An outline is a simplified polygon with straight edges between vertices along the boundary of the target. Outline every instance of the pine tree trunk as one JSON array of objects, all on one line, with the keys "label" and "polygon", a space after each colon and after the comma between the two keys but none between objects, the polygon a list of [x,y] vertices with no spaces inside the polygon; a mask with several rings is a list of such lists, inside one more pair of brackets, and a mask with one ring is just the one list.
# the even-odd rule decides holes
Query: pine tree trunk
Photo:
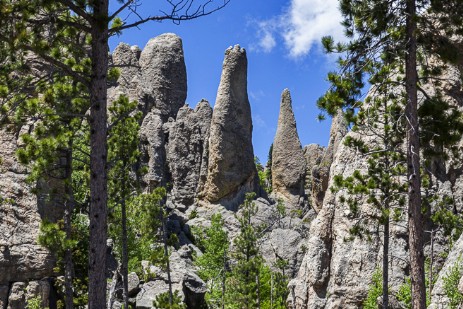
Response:
[{"label": "pine tree trunk", "polygon": [[[74,208],[74,202],[72,186],[72,144],[69,149],[65,151],[65,200],[64,227],[66,235],[66,240],[71,240],[72,236],[72,215]],[[65,259],[65,273],[64,275],[65,279],[64,283],[65,287],[65,305],[66,309],[74,309],[73,298],[73,289],[74,267],[72,257],[72,249],[68,248],[65,252],[64,261]]]},{"label": "pine tree trunk", "polygon": [[[170,307],[172,307],[173,301],[172,280],[171,279],[170,264],[167,240],[167,229],[165,220],[164,211],[162,208],[160,212],[162,226],[163,232],[162,230],[163,238],[164,253],[166,260],[167,276],[168,280],[169,294],[169,303]],[[164,206],[165,204],[165,199],[164,199],[161,205]]]},{"label": "pine tree trunk", "polygon": [[423,222],[421,210],[421,197],[420,156],[419,133],[417,106],[417,84],[418,80],[416,55],[417,51],[416,30],[417,26],[416,21],[416,5],[415,0],[407,0],[406,5],[406,41],[407,45],[406,56],[406,82],[407,104],[406,108],[407,130],[407,158],[409,187],[408,192],[409,199],[408,214],[409,243],[412,291],[412,309],[426,309],[426,295],[424,271],[423,232]]},{"label": "pine tree trunk", "polygon": [[125,200],[121,203],[122,221],[122,259],[121,272],[123,280],[123,292],[124,308],[129,308],[128,284],[128,256],[127,233],[127,222],[126,205]]},{"label": "pine tree trunk", "polygon": [[227,261],[226,254],[226,250],[224,250],[223,257],[223,265],[222,282],[222,309],[225,309],[225,301],[226,283],[226,271]]},{"label": "pine tree trunk", "polygon": [[92,66],[92,73],[90,85],[90,144],[91,148],[90,165],[90,209],[89,213],[90,221],[89,256],[89,291],[88,295],[89,309],[100,309],[105,308],[106,296],[106,280],[105,276],[106,266],[107,217],[107,112],[107,80],[108,58],[108,0],[91,1],[93,9],[93,21],[91,25],[92,48],[91,52]]},{"label": "pine tree trunk", "polygon": [[383,268],[382,266],[383,280],[382,284],[383,286],[383,292],[382,307],[383,309],[387,309],[388,307],[389,299],[388,294],[389,296],[388,289],[388,274],[389,258],[388,260],[389,254],[389,217],[384,224],[383,249]]}]

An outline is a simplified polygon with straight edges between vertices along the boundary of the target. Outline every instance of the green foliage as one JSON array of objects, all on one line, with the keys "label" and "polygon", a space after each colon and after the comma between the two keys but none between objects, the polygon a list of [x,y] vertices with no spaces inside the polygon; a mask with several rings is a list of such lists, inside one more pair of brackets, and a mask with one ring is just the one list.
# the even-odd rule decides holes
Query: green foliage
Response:
[{"label": "green foliage", "polygon": [[[282,272],[274,271],[268,266],[263,264],[260,269],[259,280],[260,285],[259,287],[259,291],[261,302],[261,309],[282,309],[286,308],[286,300],[289,292],[287,287],[288,283],[288,278]],[[283,266],[286,267],[287,265]]]},{"label": "green foliage", "polygon": [[227,275],[228,257],[228,251],[229,245],[228,234],[223,228],[224,223],[220,214],[214,214],[211,219],[211,226],[207,228],[198,230],[195,231],[195,238],[198,239],[198,244],[201,249],[202,247],[203,255],[197,257],[194,262],[198,269],[198,275],[207,283],[208,291],[206,294],[206,301],[211,308],[219,308],[223,298],[222,291],[222,285],[225,281]]},{"label": "green foliage", "polygon": [[[399,300],[406,309],[412,309],[412,290],[411,281],[410,277],[406,277],[405,280],[402,285],[400,285],[396,295],[397,300]],[[426,297],[426,302],[427,306],[430,304],[431,300],[431,295],[427,294]],[[429,284],[428,276],[425,276],[425,284],[427,288]]]},{"label": "green foliage", "polygon": [[400,286],[396,295],[397,299],[404,305],[406,309],[411,309],[412,307],[412,296],[411,289],[412,291],[411,285],[411,281],[409,277],[407,277],[404,283]]},{"label": "green foliage", "polygon": [[444,291],[449,300],[449,308],[454,309],[459,308],[459,305],[463,303],[463,294],[459,291],[458,286],[461,278],[463,274],[463,264],[461,254],[456,261],[454,265],[450,266],[445,275],[442,279],[443,281],[443,285]]},{"label": "green foliage", "polygon": [[[63,221],[58,221],[58,223],[52,223],[45,220],[41,222],[40,231],[38,238],[38,243],[52,251],[57,259],[57,266],[54,268],[57,273],[64,273],[64,251],[69,248],[72,252],[75,275],[73,279],[74,295],[73,301],[76,307],[87,305],[87,285],[88,279],[87,275],[88,269],[88,220],[87,216],[75,212],[72,217],[72,233],[70,239],[66,238],[66,234],[63,230]],[[62,293],[64,289],[61,281],[57,281],[57,287]]]},{"label": "green foliage", "polygon": [[260,255],[257,242],[258,238],[259,228],[254,226],[252,222],[252,218],[257,212],[257,207],[253,201],[255,197],[255,193],[247,193],[244,203],[240,208],[240,216],[237,216],[240,231],[238,235],[234,240],[234,249],[232,252],[232,258],[236,261],[232,269],[231,275],[227,280],[227,284],[229,291],[227,304],[232,308],[255,308],[257,305],[258,294],[257,296],[258,286],[257,281],[263,262],[262,256]]},{"label": "green foliage", "polygon": [[197,217],[198,215],[198,211],[195,209],[193,209],[190,213],[188,217],[189,220],[191,220]]},{"label": "green foliage", "polygon": [[269,176],[267,171],[264,167],[260,162],[259,158],[256,155],[254,159],[256,167],[258,173],[259,185],[262,188],[268,193],[272,192],[271,191],[271,178],[269,181],[268,176]]},{"label": "green foliage", "polygon": [[265,170],[265,176],[268,182],[267,191],[268,192],[270,193],[272,190],[272,159],[273,147],[273,143],[272,143],[269,149],[269,150],[266,167]]},{"label": "green foliage", "polygon": [[182,299],[178,291],[174,291],[173,295],[172,304],[170,304],[169,299],[169,292],[166,292],[158,295],[153,302],[153,307],[157,309],[185,309],[186,305],[182,302]]},{"label": "green foliage", "polygon": [[42,300],[40,296],[36,296],[38,297],[34,297],[27,300],[26,309],[48,309],[48,307],[46,307],[42,306]]},{"label": "green foliage", "polygon": [[456,241],[460,236],[463,230],[463,219],[460,214],[455,211],[455,200],[447,196],[434,196],[432,200],[434,201],[434,213],[432,214],[432,218],[433,222],[443,229],[445,236],[451,236],[450,244]]},{"label": "green foliage", "polygon": [[[166,192],[164,188],[156,188],[152,193],[146,194],[141,194],[129,200],[127,204],[128,248],[128,252],[130,252],[128,267],[130,271],[134,271],[142,277],[141,260],[147,260],[161,267],[165,267],[166,260],[160,236],[162,226],[161,217],[163,210],[161,203],[165,196]],[[120,226],[115,224],[112,228],[116,229]],[[119,232],[114,234],[120,235]]]},{"label": "green foliage", "polygon": [[364,300],[363,304],[363,308],[366,309],[377,309],[378,307],[377,302],[377,298],[381,296],[382,296],[383,292],[382,281],[382,273],[381,269],[377,269],[373,274],[372,278],[372,282],[369,287],[368,292],[367,298]]}]

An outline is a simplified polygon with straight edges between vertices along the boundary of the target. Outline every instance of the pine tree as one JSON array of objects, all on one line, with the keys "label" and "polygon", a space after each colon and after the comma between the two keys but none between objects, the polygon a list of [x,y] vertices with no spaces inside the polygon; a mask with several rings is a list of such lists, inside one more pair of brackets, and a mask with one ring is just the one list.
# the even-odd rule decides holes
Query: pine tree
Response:
[{"label": "pine tree", "polygon": [[224,222],[220,214],[216,214],[211,217],[211,227],[202,230],[196,231],[195,236],[198,240],[198,244],[204,253],[195,259],[195,265],[199,268],[198,275],[208,284],[208,291],[206,294],[206,301],[210,308],[223,308],[225,299],[225,283],[229,269],[228,253],[229,245],[228,233],[223,228]]},{"label": "pine tree", "polygon": [[[352,176],[334,175],[334,190],[343,190],[347,194],[340,197],[340,201],[347,204],[351,211],[350,218],[356,221],[351,231],[352,236],[370,239],[372,231],[368,230],[368,225],[372,220],[383,227],[382,291],[383,307],[388,308],[389,284],[389,233],[391,221],[396,221],[402,218],[405,202],[404,194],[407,192],[405,158],[403,147],[403,108],[399,99],[390,94],[389,85],[384,84],[374,90],[374,96],[366,98],[366,105],[361,108],[357,115],[356,124],[352,129],[359,134],[347,136],[345,143],[353,149],[359,150],[361,156],[367,160],[367,169],[363,171],[355,170]],[[362,213],[361,207],[366,204],[372,206],[377,211],[371,215]]]},{"label": "pine tree", "polygon": [[228,279],[229,295],[229,302],[226,304],[231,308],[260,308],[259,282],[260,270],[263,264],[263,260],[258,247],[258,227],[255,227],[252,221],[252,217],[257,213],[257,208],[253,200],[256,193],[248,193],[243,204],[240,209],[240,214],[237,218],[239,222],[239,226],[240,232],[234,240],[234,247],[231,256],[235,261],[230,278]]},{"label": "pine tree", "polygon": [[123,293],[124,307],[129,309],[128,282],[129,259],[128,242],[128,234],[127,203],[140,192],[140,187],[134,174],[138,173],[135,167],[139,154],[139,133],[141,113],[136,111],[137,107],[137,102],[130,102],[126,96],[121,96],[109,107],[110,117],[110,126],[108,143],[109,149],[108,153],[109,165],[109,182],[108,186],[109,192],[109,207],[112,212],[112,216],[110,216],[110,234],[112,234],[121,257],[121,271],[123,286]]}]

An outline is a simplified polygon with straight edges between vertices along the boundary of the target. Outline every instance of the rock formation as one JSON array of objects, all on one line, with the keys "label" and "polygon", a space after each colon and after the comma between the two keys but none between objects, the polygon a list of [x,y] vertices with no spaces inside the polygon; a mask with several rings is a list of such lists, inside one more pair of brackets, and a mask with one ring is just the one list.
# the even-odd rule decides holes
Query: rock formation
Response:
[{"label": "rock formation", "polygon": [[187,106],[182,107],[179,111],[175,122],[173,122],[169,129],[169,141],[167,147],[167,157],[173,185],[171,193],[174,202],[187,206],[193,204],[194,200],[201,188],[207,175],[207,157],[209,133],[210,124],[212,116],[212,109],[207,101],[203,100],[198,104],[194,110]]},{"label": "rock formation", "polygon": [[[289,283],[293,296],[289,300],[295,303],[294,308],[314,309],[355,308],[361,307],[367,295],[373,274],[377,268],[381,268],[382,258],[382,227],[375,221],[369,222],[363,227],[370,231],[371,240],[356,237],[352,239],[351,228],[356,224],[350,209],[340,198],[346,193],[342,190],[335,192],[325,188],[323,201],[316,219],[311,224],[307,246],[307,251],[297,277]],[[431,186],[426,190],[441,198],[445,196],[452,198],[455,202],[451,207],[455,207],[452,211],[461,213],[463,207],[461,203],[463,177],[461,171],[461,161],[450,154],[445,162],[439,157],[433,158],[427,168]],[[403,284],[405,277],[409,275],[407,218],[405,210],[399,221],[391,224],[390,237],[390,261],[389,280],[392,295],[396,292],[398,287]],[[354,148],[344,145],[340,139],[333,138],[333,132],[345,132],[345,130],[335,130],[335,119],[333,123],[329,147],[333,147],[327,156],[334,156],[330,167],[327,188],[332,187],[334,175],[351,176],[355,170],[365,173],[367,166],[367,158]],[[442,288],[442,279],[450,265],[455,265],[456,258],[461,251],[461,239],[455,245],[455,251],[451,252],[444,267],[441,271],[432,293],[432,308],[446,308],[447,300]],[[438,252],[447,252],[446,239],[440,231],[433,235],[434,269],[440,269],[443,261]],[[355,137],[372,146],[374,136],[368,127],[360,127],[358,132],[349,132],[347,136]],[[375,211],[364,196],[359,199],[360,218],[369,217]],[[431,250],[429,233],[425,233],[425,255],[430,256]],[[429,216],[425,216],[424,230],[429,231],[435,228]],[[450,103],[454,99],[448,97]],[[430,208],[434,209],[435,203]]]},{"label": "rock formation", "polygon": [[1,174],[0,183],[0,194],[1,198],[0,217],[0,285],[4,285],[10,282],[38,279],[49,276],[53,273],[54,261],[50,253],[45,249],[37,244],[37,240],[41,219],[52,219],[44,215],[50,213],[61,213],[60,208],[47,209],[47,207],[56,207],[56,205],[45,204],[40,210],[36,194],[31,193],[31,186],[26,183],[28,170],[17,161],[15,153],[20,142],[16,134],[5,128],[0,131],[0,156],[2,160],[0,167]]},{"label": "rock formation", "polygon": [[333,117],[330,132],[329,142],[327,147],[323,149],[320,154],[320,149],[315,146],[308,146],[304,148],[307,166],[311,168],[307,170],[307,181],[310,186],[310,191],[309,195],[311,200],[311,205],[317,212],[321,209],[326,191],[328,190],[328,183],[330,175],[330,169],[334,159],[334,157],[342,140],[347,133],[347,125],[342,113],[339,113]]},{"label": "rock formation", "polygon": [[167,33],[156,37],[149,41],[141,53],[139,62],[141,73],[141,79],[139,91],[140,100],[143,102],[146,113],[154,107],[159,110],[165,122],[170,117],[175,118],[179,109],[184,105],[187,93],[187,77],[181,38],[176,35],[171,33]]},{"label": "rock formation", "polygon": [[327,177],[324,179],[320,179],[318,172],[320,165],[322,161],[324,152],[326,151],[326,147],[323,147],[317,144],[310,144],[303,147],[304,157],[306,162],[305,187],[305,192],[313,209],[319,212],[320,210],[323,197],[327,187]]},{"label": "rock formation", "polygon": [[296,199],[296,204],[300,198],[304,196],[304,181],[306,170],[306,164],[303,152],[297,131],[295,118],[293,113],[290,93],[288,89],[284,89],[281,98],[280,111],[277,129],[273,144],[272,159],[272,185],[274,193],[277,198],[283,198],[289,201]]},{"label": "rock formation", "polygon": [[[197,275],[192,260],[194,255],[202,253],[192,242],[194,228],[208,226],[212,215],[220,213],[224,221],[224,228],[233,240],[239,232],[237,205],[243,200],[245,192],[257,191],[257,178],[252,145],[252,128],[251,111],[247,93],[247,62],[245,50],[237,46],[227,49],[214,111],[204,99],[193,109],[185,105],[187,86],[181,39],[174,34],[165,34],[149,41],[144,50],[121,43],[111,55],[110,63],[119,68],[121,74],[108,90],[108,97],[111,103],[123,94],[138,102],[143,115],[140,134],[141,165],[148,168],[143,180],[146,190],[161,185],[172,184],[166,203],[166,226],[168,235],[175,234],[179,240],[170,257],[173,284],[190,308],[200,308],[204,303],[205,284]],[[334,175],[351,176],[355,170],[365,171],[367,158],[355,149],[344,145],[342,141],[346,135],[360,137],[367,143],[373,142],[366,129],[348,133],[342,113],[333,117],[328,147],[310,144],[302,150],[296,129],[289,91],[285,90],[282,95],[279,121],[272,154],[273,185],[275,197],[282,197],[289,201],[308,195],[312,209],[302,219],[289,212],[281,212],[272,200],[260,197],[254,201],[258,213],[251,219],[254,225],[266,225],[259,244],[264,259],[271,267],[279,258],[289,262],[284,272],[291,277],[289,302],[294,308],[309,309],[360,308],[367,294],[373,273],[382,263],[382,228],[375,222],[368,223],[371,239],[351,238],[350,230],[355,224],[349,207],[342,201],[343,191],[331,192]],[[51,253],[37,244],[39,225],[44,218],[55,221],[62,216],[56,197],[51,195],[61,184],[43,178],[38,184],[43,190],[39,196],[34,195],[26,181],[28,170],[15,160],[15,152],[21,142],[17,134],[4,127],[0,131],[1,178],[0,187],[0,309],[24,308],[28,299],[40,296],[44,306],[54,307],[53,268],[56,264]],[[432,158],[427,170],[431,185],[426,189],[440,196],[450,196],[454,202],[451,211],[458,213],[463,211],[463,174],[460,159],[449,153],[449,158]],[[130,274],[130,302],[138,308],[151,308],[153,299],[168,289],[167,274],[144,260],[145,282],[134,273]],[[444,308],[449,304],[443,285],[447,271],[458,263],[463,247],[463,235],[454,245],[446,260],[439,253],[448,251],[445,236],[440,231],[433,234],[434,267],[440,270],[432,294],[432,309]],[[392,253],[390,262],[390,283],[393,293],[409,273],[406,215],[391,228],[390,249]],[[453,93],[457,105],[462,102],[461,83],[444,89]],[[362,196],[359,215],[364,219],[374,211]],[[121,284],[116,280],[114,284],[115,308],[121,308]],[[428,219],[425,230],[434,228]],[[431,248],[427,244],[425,252],[429,255]],[[463,290],[463,277],[459,285]],[[30,130],[26,125],[22,132]]]},{"label": "rock formation", "polygon": [[204,195],[207,200],[214,203],[219,202],[226,204],[230,207],[235,207],[244,199],[244,193],[256,190],[257,179],[252,142],[252,123],[250,105],[247,92],[247,60],[245,50],[237,46],[226,49],[222,74],[212,117],[209,141],[209,162],[207,179],[204,189]]}]

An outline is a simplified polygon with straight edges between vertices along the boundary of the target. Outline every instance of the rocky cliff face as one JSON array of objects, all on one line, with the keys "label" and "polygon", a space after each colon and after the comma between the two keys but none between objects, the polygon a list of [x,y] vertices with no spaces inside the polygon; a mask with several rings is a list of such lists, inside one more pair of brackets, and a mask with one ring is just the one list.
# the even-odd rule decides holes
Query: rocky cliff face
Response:
[{"label": "rocky cliff face", "polygon": [[198,104],[194,110],[187,106],[182,107],[178,112],[176,121],[172,123],[169,129],[169,141],[167,147],[167,155],[169,168],[173,182],[173,187],[171,193],[173,201],[177,204],[188,206],[192,205],[199,192],[203,189],[207,175],[209,143],[209,132],[212,115],[212,109],[207,101],[203,100]]},{"label": "rocky cliff face", "polygon": [[[328,174],[320,167],[321,157],[327,153],[312,144],[304,150],[306,157],[314,175],[318,171],[328,176],[326,186],[315,186],[315,193],[312,198],[314,208],[319,211],[317,217],[312,221],[307,245],[308,249],[297,276],[290,284],[293,294],[289,301],[294,302],[294,308],[361,308],[366,297],[375,271],[381,268],[382,258],[382,227],[377,223],[370,221],[365,227],[370,233],[371,239],[356,237],[352,239],[351,229],[356,223],[348,205],[340,199],[346,193],[342,190],[335,192],[329,190],[333,185],[335,175],[350,176],[357,170],[365,172],[368,159],[354,148],[344,145],[342,141],[343,133],[333,139],[333,132],[346,132],[345,126],[340,130],[334,128],[340,124],[336,117],[333,122],[328,154],[332,159]],[[461,253],[461,239],[456,243],[447,259],[442,259],[441,253],[448,252],[449,248],[446,244],[448,240],[432,222],[430,216],[439,202],[431,200],[431,209],[425,216],[425,255],[430,259],[432,250],[433,276],[438,278],[432,290],[432,308],[448,308],[448,299],[443,288],[443,280],[451,266],[457,265],[457,258]],[[447,161],[440,157],[433,158],[427,166],[427,174],[430,180],[429,188],[424,190],[427,197],[431,193],[440,198],[448,195],[454,202],[452,211],[460,213],[462,208],[461,198],[463,194],[461,172],[461,161],[450,153]],[[405,277],[409,276],[407,219],[405,211],[399,221],[392,224],[390,234],[390,262],[389,279],[392,295],[403,283]],[[449,101],[459,107],[458,98],[460,94],[447,90],[459,88],[459,81],[450,78],[449,84],[443,87]],[[359,138],[368,144],[373,145],[374,134],[365,126],[356,133],[350,132],[345,136]],[[360,218],[367,218],[376,211],[367,203],[366,197],[359,200],[360,210]],[[431,248],[430,231],[434,231]],[[319,187],[322,194],[316,194]],[[316,198],[323,196],[322,202]],[[314,194],[314,183],[311,190]]]},{"label": "rocky cliff face", "polygon": [[[26,293],[24,289],[29,285],[34,284],[46,277],[52,276],[55,261],[52,254],[44,248],[37,244],[37,239],[41,220],[55,220],[62,211],[58,204],[51,202],[44,202],[49,199],[44,194],[38,197],[31,192],[32,186],[26,182],[28,171],[15,158],[15,151],[21,142],[17,134],[5,128],[0,131],[0,152],[2,160],[0,168],[2,176],[0,180],[0,194],[1,198],[0,211],[0,308],[10,308],[14,309],[24,308],[24,300],[39,295],[31,288],[31,293]],[[43,284],[48,284],[48,292],[51,285],[45,280]]]}]

